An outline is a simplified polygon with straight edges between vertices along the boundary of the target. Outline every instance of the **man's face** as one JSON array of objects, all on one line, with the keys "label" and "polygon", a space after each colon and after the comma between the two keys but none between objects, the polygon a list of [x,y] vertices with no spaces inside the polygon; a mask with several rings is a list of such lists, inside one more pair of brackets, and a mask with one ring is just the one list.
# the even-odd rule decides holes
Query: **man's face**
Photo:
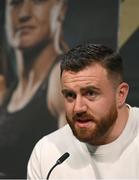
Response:
[{"label": "man's face", "polygon": [[110,130],[114,125],[116,121],[118,113],[117,114],[116,94],[116,90],[112,82],[108,79],[107,72],[103,67],[98,64],[94,64],[77,73],[69,71],[64,71],[61,78],[62,84],[62,92],[64,96],[66,114],[67,120],[75,136],[81,141],[96,145],[100,143],[104,136],[108,135],[110,132]]},{"label": "man's face", "polygon": [[54,10],[53,8],[59,3],[59,1],[53,0],[6,0],[6,25],[8,38],[11,46],[19,48],[31,48],[41,43],[46,41],[48,43],[52,37],[50,25],[50,20],[52,19],[52,15]]}]

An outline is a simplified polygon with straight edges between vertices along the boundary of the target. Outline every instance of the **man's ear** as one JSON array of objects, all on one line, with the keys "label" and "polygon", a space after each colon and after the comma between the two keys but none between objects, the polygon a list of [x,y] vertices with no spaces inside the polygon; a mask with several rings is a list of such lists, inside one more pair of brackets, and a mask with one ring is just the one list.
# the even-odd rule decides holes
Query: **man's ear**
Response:
[{"label": "man's ear", "polygon": [[128,93],[129,89],[129,85],[125,82],[122,82],[119,86],[117,90],[117,106],[119,107],[123,106],[126,100]]}]

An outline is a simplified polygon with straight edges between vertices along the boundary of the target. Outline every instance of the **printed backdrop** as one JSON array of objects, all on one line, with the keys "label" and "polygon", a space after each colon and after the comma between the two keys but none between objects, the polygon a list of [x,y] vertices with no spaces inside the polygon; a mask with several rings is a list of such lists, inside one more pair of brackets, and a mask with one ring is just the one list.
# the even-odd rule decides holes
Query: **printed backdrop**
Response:
[{"label": "printed backdrop", "polygon": [[[9,113],[7,110],[7,105],[10,98],[10,93],[17,85],[19,80],[16,75],[17,71],[16,57],[13,51],[9,47],[5,31],[5,15],[4,4],[5,0],[0,0],[0,178],[25,178],[27,162],[33,147],[39,138],[58,128],[57,123],[58,116],[53,123],[52,120],[52,114],[48,111],[47,102],[45,91],[48,87],[48,82],[41,84],[42,88],[40,88],[35,98],[26,106],[15,113]],[[105,1],[99,0],[69,0],[67,6],[67,11],[65,18],[63,29],[64,33],[64,37],[69,47],[73,47],[78,44],[85,42],[102,43],[120,51],[124,60],[126,78],[131,86],[128,101],[131,105],[138,105],[139,77],[137,72],[139,65],[138,58],[139,60],[139,47],[138,43],[139,35],[139,23],[138,19],[139,13],[138,9],[139,5],[139,0],[109,0]],[[50,79],[50,84],[54,86],[59,82]],[[6,0],[12,3],[20,3],[20,0]],[[55,100],[59,108],[61,104],[61,100],[57,101]],[[22,95],[23,99],[27,98],[23,91]],[[58,89],[53,87],[52,92]],[[27,62],[29,61],[25,61],[27,67],[29,68]],[[54,104],[50,104],[50,107],[54,107]],[[22,19],[24,22],[26,19]],[[31,109],[32,106],[35,109]],[[32,3],[36,1],[32,1]],[[39,98],[43,96],[43,98]]]}]

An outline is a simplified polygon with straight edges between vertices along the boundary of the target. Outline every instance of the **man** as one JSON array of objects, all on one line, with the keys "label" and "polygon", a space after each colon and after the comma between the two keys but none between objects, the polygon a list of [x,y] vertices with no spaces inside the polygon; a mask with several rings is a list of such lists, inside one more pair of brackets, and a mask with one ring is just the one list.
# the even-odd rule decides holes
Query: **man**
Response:
[{"label": "man", "polygon": [[89,43],[87,44],[78,46],[70,51],[62,57],[61,64],[61,79],[62,93],[64,97],[66,116],[68,125],[57,131],[47,136],[40,140],[34,149],[28,165],[28,177],[32,179],[37,179],[46,178],[51,168],[59,157],[66,152],[70,153],[70,157],[52,171],[50,175],[50,179],[106,179],[139,178],[139,160],[138,156],[139,152],[139,147],[138,143],[139,139],[139,123],[138,119],[139,115],[139,108],[132,107],[125,103],[129,88],[128,84],[124,81],[122,60],[119,54],[109,48],[102,45],[97,45]]}]

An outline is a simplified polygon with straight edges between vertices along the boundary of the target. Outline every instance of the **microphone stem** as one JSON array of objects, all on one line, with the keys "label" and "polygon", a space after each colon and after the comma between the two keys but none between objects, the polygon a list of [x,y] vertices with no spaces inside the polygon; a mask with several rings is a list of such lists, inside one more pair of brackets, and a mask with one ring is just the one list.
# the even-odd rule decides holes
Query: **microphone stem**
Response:
[{"label": "microphone stem", "polygon": [[48,180],[52,171],[58,164],[57,162],[50,170],[48,173],[47,178],[46,176],[46,180]]},{"label": "microphone stem", "polygon": [[70,154],[67,152],[65,153],[58,159],[54,165],[53,167],[52,165],[52,167],[49,171],[47,175],[46,180],[48,180],[51,173],[54,168],[58,165],[62,163],[68,158]]}]

